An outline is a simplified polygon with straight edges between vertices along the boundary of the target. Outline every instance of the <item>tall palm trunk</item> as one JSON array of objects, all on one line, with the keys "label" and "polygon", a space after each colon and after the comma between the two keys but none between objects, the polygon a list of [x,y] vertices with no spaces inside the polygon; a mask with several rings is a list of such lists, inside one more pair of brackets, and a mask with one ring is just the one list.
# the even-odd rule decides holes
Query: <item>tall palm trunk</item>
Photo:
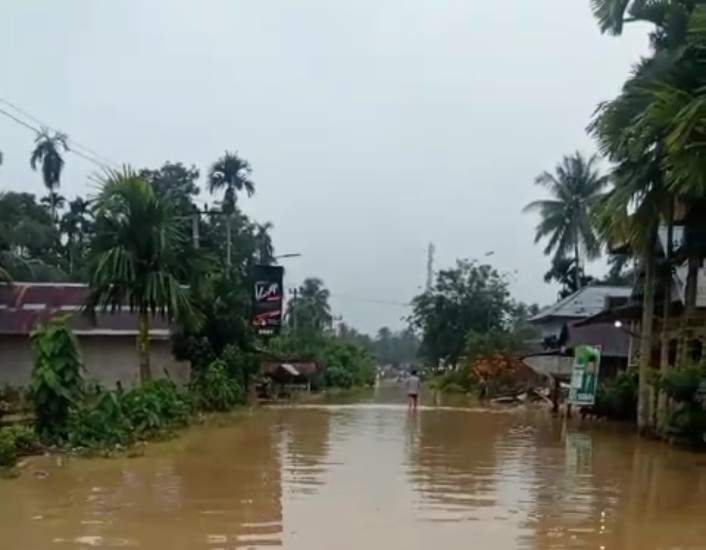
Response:
[{"label": "tall palm trunk", "polygon": [[[670,367],[669,361],[670,349],[670,319],[671,301],[672,273],[671,262],[673,243],[674,201],[671,199],[667,214],[667,241],[665,249],[665,267],[663,277],[663,303],[661,337],[660,364],[660,372],[663,377]],[[657,429],[660,434],[664,434],[667,426],[668,414],[668,399],[665,391],[659,390],[657,404]]]},{"label": "tall palm trunk", "polygon": [[232,218],[230,212],[226,216],[226,265],[231,268],[232,262]]},{"label": "tall palm trunk", "polygon": [[150,360],[149,322],[149,311],[140,311],[139,316],[139,324],[138,347],[139,358],[140,380],[141,383],[147,382],[151,379]]},{"label": "tall palm trunk", "polygon": [[637,418],[638,422],[638,431],[643,434],[649,432],[651,423],[652,393],[649,382],[653,343],[653,333],[655,298],[655,247],[657,228],[653,227],[650,231],[651,232],[643,258],[644,272],[643,306],[641,328],[639,375],[638,402]]}]

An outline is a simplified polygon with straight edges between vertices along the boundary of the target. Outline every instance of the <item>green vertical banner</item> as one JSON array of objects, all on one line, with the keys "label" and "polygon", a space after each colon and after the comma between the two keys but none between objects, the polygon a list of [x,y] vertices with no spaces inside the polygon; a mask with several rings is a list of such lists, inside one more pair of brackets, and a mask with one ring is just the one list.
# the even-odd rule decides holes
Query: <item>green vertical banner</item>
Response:
[{"label": "green vertical banner", "polygon": [[593,346],[584,345],[575,347],[575,356],[572,371],[571,384],[569,392],[569,400],[571,404],[582,406],[590,406],[595,404],[595,397],[597,388],[601,357],[601,350],[600,346]]}]

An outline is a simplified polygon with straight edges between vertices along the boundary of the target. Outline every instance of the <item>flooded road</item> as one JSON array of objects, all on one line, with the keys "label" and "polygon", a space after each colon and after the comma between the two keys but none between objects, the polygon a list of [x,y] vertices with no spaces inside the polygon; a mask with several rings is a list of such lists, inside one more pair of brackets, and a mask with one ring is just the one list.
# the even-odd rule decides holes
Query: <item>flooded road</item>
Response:
[{"label": "flooded road", "polygon": [[[34,458],[18,480],[0,481],[0,548],[30,550],[87,548],[206,549],[256,549],[281,547],[294,550],[385,549],[561,549],[565,548],[618,549],[679,549],[706,548],[706,457],[635,439],[629,430],[601,423],[590,430],[578,423],[567,426],[540,410],[486,410],[478,408],[422,407],[416,414],[407,412],[398,388],[385,387],[370,399],[343,405],[316,405],[260,410],[225,426],[195,427],[174,441],[149,446],[145,457],[120,459]],[[33,474],[40,469],[50,474],[44,479]]]}]

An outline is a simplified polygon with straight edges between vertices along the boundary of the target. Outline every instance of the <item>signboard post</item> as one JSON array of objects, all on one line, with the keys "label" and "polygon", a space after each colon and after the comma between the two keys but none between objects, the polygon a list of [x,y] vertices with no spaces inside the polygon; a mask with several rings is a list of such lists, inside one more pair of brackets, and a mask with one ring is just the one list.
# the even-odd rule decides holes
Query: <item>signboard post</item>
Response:
[{"label": "signboard post", "polygon": [[574,405],[585,406],[590,406],[595,404],[595,397],[597,388],[601,357],[601,350],[600,346],[594,346],[582,345],[576,347],[571,379],[571,384],[569,392],[569,402]]},{"label": "signboard post", "polygon": [[272,336],[280,331],[282,324],[283,302],[283,270],[282,266],[256,265],[252,267],[251,276],[253,306],[252,311],[252,322],[258,335],[263,336]]}]

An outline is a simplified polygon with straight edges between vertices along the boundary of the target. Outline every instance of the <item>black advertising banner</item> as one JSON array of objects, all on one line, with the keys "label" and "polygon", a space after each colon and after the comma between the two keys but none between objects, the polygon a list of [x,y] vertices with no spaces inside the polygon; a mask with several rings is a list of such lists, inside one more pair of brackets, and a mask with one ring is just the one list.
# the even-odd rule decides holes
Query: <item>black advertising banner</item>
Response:
[{"label": "black advertising banner", "polygon": [[283,301],[283,266],[256,265],[252,267],[251,277],[253,292],[253,323],[258,335],[272,335],[278,332],[282,325]]}]

